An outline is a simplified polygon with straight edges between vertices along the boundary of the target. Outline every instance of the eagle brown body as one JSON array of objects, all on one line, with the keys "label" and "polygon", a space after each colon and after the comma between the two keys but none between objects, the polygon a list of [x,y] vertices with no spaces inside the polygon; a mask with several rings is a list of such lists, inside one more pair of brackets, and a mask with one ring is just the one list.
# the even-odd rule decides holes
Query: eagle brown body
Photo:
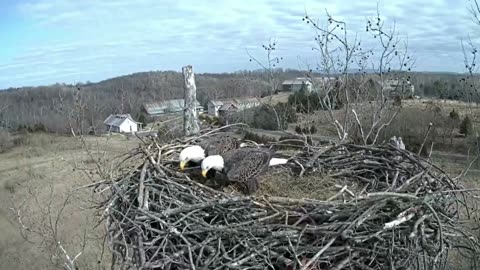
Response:
[{"label": "eagle brown body", "polygon": [[256,191],[258,187],[258,177],[268,169],[270,160],[272,159],[274,153],[271,149],[255,148],[241,148],[225,152],[222,156],[224,160],[224,167],[223,171],[228,181],[243,184],[247,189],[247,193],[252,193]]}]

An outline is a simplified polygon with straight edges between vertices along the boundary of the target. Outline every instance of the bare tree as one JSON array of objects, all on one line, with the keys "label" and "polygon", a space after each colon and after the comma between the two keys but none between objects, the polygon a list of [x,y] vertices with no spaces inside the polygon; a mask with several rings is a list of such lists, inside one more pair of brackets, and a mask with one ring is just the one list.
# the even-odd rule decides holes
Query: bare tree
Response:
[{"label": "bare tree", "polygon": [[[336,19],[326,11],[326,22],[320,22],[307,15],[302,19],[316,31],[315,40],[316,46],[311,49],[318,52],[318,60],[315,73],[310,69],[309,77],[325,111],[328,121],[335,127],[339,141],[344,141],[352,138],[353,133],[358,133],[362,144],[373,144],[377,143],[381,131],[392,122],[397,113],[392,108],[392,90],[387,87],[386,80],[403,74],[404,69],[410,71],[415,62],[408,54],[408,43],[400,38],[394,24],[388,31],[378,9],[376,15],[371,18],[367,19],[365,30],[369,37],[367,44],[373,48],[366,49],[362,48],[362,42],[359,37],[359,33],[353,34],[349,32],[347,22]],[[338,111],[338,102],[342,105],[342,109]],[[320,73],[321,77],[317,79],[314,75]],[[358,72],[352,72],[355,68]],[[335,82],[332,78],[336,78]]]},{"label": "bare tree", "polygon": [[266,51],[266,57],[265,62],[259,60],[253,56],[247,49],[246,51],[249,57],[250,57],[250,61],[253,61],[259,65],[263,69],[267,76],[267,80],[269,85],[269,97],[270,95],[269,103],[271,106],[271,98],[278,88],[279,83],[277,77],[277,73],[276,69],[275,69],[280,62],[284,57],[274,56],[274,52],[276,51],[277,45],[277,40],[270,40],[268,44],[262,44],[262,48]]},{"label": "bare tree", "polygon": [[[17,198],[13,196],[13,202],[15,206],[11,208],[20,226],[20,231],[23,238],[30,243],[38,245],[47,254],[49,254],[50,262],[55,266],[62,266],[68,270],[76,270],[77,266],[76,261],[82,254],[85,248],[87,239],[86,229],[81,237],[81,243],[77,252],[73,256],[67,251],[60,234],[60,229],[63,219],[65,218],[64,213],[65,208],[71,205],[72,193],[67,194],[65,199],[57,206],[55,202],[59,200],[54,195],[53,186],[50,186],[50,192],[48,197],[48,201],[44,204],[39,198],[39,194],[29,186],[26,187],[27,192],[23,200],[19,204],[15,205]],[[32,209],[32,204],[35,205],[36,215],[27,211]]]},{"label": "bare tree", "polygon": [[[473,116],[473,104],[474,102],[478,104],[478,100],[480,99],[480,80],[478,76],[479,67],[478,66],[478,46],[469,36],[461,41],[462,50],[464,57],[464,68],[467,74],[465,77],[460,80],[462,87],[463,95],[467,101],[470,115]],[[468,8],[473,22],[477,27],[480,27],[480,5],[478,0],[469,0],[470,4]],[[477,139],[479,136],[478,129],[477,125],[473,122],[473,130]]]},{"label": "bare tree", "polygon": [[247,54],[251,59],[248,61],[253,61],[259,65],[263,70],[267,76],[268,86],[269,84],[268,100],[267,104],[262,104],[274,112],[277,124],[277,127],[280,131],[282,128],[282,122],[279,114],[275,108],[272,103],[272,99],[274,94],[278,89],[279,82],[276,69],[275,69],[280,62],[284,57],[274,56],[274,51],[276,51],[277,46],[277,42],[274,40],[270,40],[268,44],[262,44],[262,47],[266,53],[266,62],[263,62],[252,56],[250,52],[246,50]]}]

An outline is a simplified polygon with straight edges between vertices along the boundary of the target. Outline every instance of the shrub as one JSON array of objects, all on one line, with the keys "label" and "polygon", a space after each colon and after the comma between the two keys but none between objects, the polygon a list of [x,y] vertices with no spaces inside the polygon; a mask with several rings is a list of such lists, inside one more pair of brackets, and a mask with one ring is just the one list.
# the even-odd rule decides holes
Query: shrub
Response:
[{"label": "shrub", "polygon": [[310,128],[310,133],[313,134],[317,133],[317,128],[316,127],[312,125]]},{"label": "shrub", "polygon": [[398,95],[397,94],[394,98],[394,100],[393,105],[396,106],[401,106],[402,104],[402,100],[400,96]]},{"label": "shrub", "polygon": [[278,130],[278,127],[277,118],[274,111],[270,108],[266,106],[262,106],[256,109],[253,119],[252,127],[268,130]]},{"label": "shrub", "polygon": [[299,134],[303,133],[302,132],[302,128],[300,126],[296,126],[295,128],[295,132]]},{"label": "shrub", "polygon": [[471,134],[472,134],[473,127],[471,119],[467,116],[462,120],[462,121],[459,128],[459,132],[464,135],[467,136]]},{"label": "shrub", "polygon": [[207,114],[200,114],[199,117],[200,120],[203,121],[208,124],[211,125],[219,124],[221,122],[219,117],[212,116]]},{"label": "shrub", "polygon": [[284,128],[287,128],[285,123],[295,123],[297,120],[297,115],[295,110],[293,106],[292,106],[287,103],[283,103],[281,102],[277,104],[274,107],[282,121]]},{"label": "shrub", "polygon": [[458,113],[458,112],[455,111],[455,109],[452,109],[452,110],[449,114],[450,119],[457,121],[461,118],[460,117]]},{"label": "shrub", "polygon": [[140,113],[137,118],[137,122],[141,123],[141,126],[142,128],[146,126],[147,122],[145,115],[142,113]]},{"label": "shrub", "polygon": [[47,132],[47,130],[44,124],[42,123],[36,123],[38,124],[34,124],[34,125],[27,128],[28,132],[34,133],[35,132]]}]

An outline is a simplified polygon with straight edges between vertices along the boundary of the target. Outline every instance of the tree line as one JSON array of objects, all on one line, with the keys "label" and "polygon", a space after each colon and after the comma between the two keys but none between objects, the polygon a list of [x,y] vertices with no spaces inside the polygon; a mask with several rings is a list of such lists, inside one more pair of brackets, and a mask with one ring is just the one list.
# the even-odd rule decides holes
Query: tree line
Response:
[{"label": "tree line", "polygon": [[[145,102],[158,101],[179,98],[183,98],[183,80],[181,72],[167,71],[137,73],[110,79],[96,83],[82,83],[74,85],[56,84],[49,86],[13,88],[0,91],[0,123],[0,127],[12,130],[23,129],[45,131],[57,133],[69,133],[73,130],[82,133],[97,133],[103,131],[103,121],[109,114],[118,113],[129,113],[135,118],[143,119],[142,106]],[[202,105],[206,106],[207,102],[212,99],[246,96],[255,96],[259,97],[267,95],[270,90],[268,75],[263,71],[241,71],[232,73],[210,74],[196,74],[197,98]],[[470,86],[463,83],[461,74],[410,73],[412,83],[416,86],[416,91],[418,95],[478,102],[477,93],[469,93]],[[290,70],[276,69],[276,75],[279,82],[297,77],[302,77],[305,73],[298,70]],[[297,103],[305,103],[302,96],[295,96]],[[314,104],[307,104],[315,107],[319,106],[314,99],[307,99]]]}]

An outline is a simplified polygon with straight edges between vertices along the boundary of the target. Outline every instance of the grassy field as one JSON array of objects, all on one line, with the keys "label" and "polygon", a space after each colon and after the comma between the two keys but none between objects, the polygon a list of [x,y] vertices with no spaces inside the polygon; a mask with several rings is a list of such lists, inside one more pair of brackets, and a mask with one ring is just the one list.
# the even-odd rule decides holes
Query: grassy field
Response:
[{"label": "grassy field", "polygon": [[[79,269],[108,269],[110,261],[110,253],[104,244],[104,226],[95,227],[101,219],[97,212],[89,207],[96,198],[90,190],[77,189],[70,198],[66,196],[70,191],[100,179],[95,173],[96,162],[101,162],[127,152],[138,145],[139,141],[134,138],[126,138],[122,136],[98,137],[86,137],[84,143],[74,138],[43,134],[31,134],[22,138],[18,145],[0,155],[0,241],[0,269],[60,269],[64,255],[55,248],[55,241],[60,241],[62,245],[72,257],[85,247],[84,251],[78,260]],[[293,189],[288,188],[294,179],[285,179],[263,187],[260,192],[284,195],[284,191],[288,189],[292,197],[308,197],[322,199],[329,197],[336,189],[330,183],[324,194],[307,193],[324,184],[311,179]],[[432,154],[432,160],[453,175],[459,175],[472,158],[466,152],[437,149]],[[480,119],[480,109],[476,107],[471,108],[462,104],[445,102],[441,104],[441,114],[447,114],[454,108],[462,114],[468,112],[473,113],[476,119]],[[466,178],[469,186],[478,186],[478,178],[480,174],[480,163],[476,162]],[[319,135],[331,136],[331,132],[320,113],[311,117],[319,127]],[[406,111],[426,108],[431,105],[422,101],[408,101],[403,104]],[[45,236],[40,237],[33,233],[21,234],[20,220],[24,226]],[[56,227],[57,216],[61,216]],[[454,142],[460,143],[463,137]],[[20,212],[12,211],[20,208]],[[89,149],[90,156],[85,149]],[[58,211],[63,208],[63,212]]]},{"label": "grassy field", "polygon": [[[85,244],[84,252],[78,260],[79,269],[106,269],[109,261],[109,252],[103,252],[103,226],[94,227],[100,218],[90,209],[91,191],[82,189],[78,190],[67,200],[66,194],[76,188],[90,183],[99,178],[92,170],[95,163],[85,150],[86,145],[92,152],[95,159],[105,157],[109,157],[126,152],[139,143],[134,140],[128,140],[122,137],[101,138],[97,137],[87,137],[84,145],[78,139],[42,134],[30,134],[22,144],[0,155],[0,232],[0,269],[59,269],[62,263],[63,255],[53,248],[51,236],[60,241],[69,254],[75,256]],[[27,232],[24,238],[20,232],[19,217],[14,209],[21,209],[20,213],[22,224],[33,231],[37,231],[46,236],[39,237],[36,233]],[[56,226],[58,212],[65,205]],[[86,242],[82,242],[85,235]]]}]

